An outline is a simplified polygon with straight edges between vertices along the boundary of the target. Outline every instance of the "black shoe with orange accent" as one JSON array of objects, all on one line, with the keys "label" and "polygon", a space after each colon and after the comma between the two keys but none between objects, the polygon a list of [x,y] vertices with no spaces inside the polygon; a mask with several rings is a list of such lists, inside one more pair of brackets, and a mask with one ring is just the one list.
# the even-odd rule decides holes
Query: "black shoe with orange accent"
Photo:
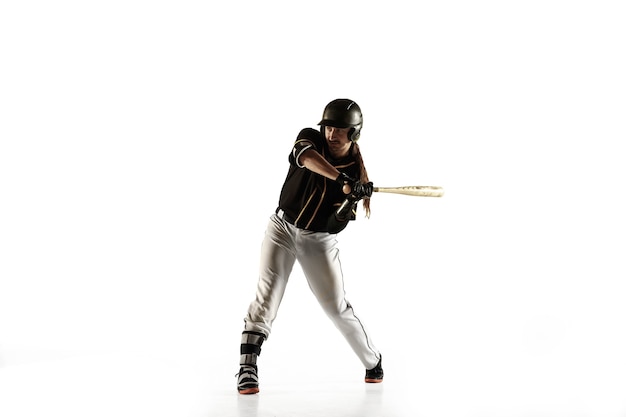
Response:
[{"label": "black shoe with orange accent", "polygon": [[384,372],[383,374],[382,363],[382,354],[381,357],[377,365],[372,369],[366,370],[365,381],[367,383],[381,383],[383,380]]},{"label": "black shoe with orange accent", "polygon": [[238,379],[237,387],[240,394],[255,394],[259,392],[259,386],[257,373],[258,371],[257,366],[253,365],[242,365],[238,374],[237,373]]}]

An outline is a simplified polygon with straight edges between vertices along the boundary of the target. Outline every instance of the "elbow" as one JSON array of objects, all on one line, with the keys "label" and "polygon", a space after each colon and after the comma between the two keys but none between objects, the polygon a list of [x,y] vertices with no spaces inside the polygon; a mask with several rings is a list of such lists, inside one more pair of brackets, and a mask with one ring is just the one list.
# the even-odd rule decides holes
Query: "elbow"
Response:
[{"label": "elbow", "polygon": [[306,148],[300,152],[296,157],[297,164],[300,168],[304,168],[311,169],[314,158],[312,154],[316,151],[310,148]]},{"label": "elbow", "polygon": [[344,230],[348,224],[348,220],[341,220],[337,219],[336,215],[334,213],[329,219],[327,226],[327,229],[328,233],[332,234],[336,234]]}]

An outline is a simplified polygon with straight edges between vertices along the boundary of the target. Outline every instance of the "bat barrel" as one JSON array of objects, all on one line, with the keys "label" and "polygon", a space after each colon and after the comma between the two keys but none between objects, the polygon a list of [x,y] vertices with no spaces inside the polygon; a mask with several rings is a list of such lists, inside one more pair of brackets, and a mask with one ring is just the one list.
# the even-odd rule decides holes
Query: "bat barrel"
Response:
[{"label": "bat barrel", "polygon": [[389,193],[407,195],[413,196],[434,197],[439,197],[443,196],[444,192],[442,187],[436,186],[402,186],[400,187],[374,187],[372,191],[376,192]]}]

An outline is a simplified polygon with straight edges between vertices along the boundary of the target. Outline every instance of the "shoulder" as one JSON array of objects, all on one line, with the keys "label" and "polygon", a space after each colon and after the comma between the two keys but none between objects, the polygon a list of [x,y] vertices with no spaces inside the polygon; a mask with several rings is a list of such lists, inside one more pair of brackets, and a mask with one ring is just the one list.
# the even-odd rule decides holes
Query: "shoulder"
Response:
[{"label": "shoulder", "polygon": [[289,159],[291,164],[296,165],[300,168],[305,167],[298,162],[300,157],[307,149],[313,149],[320,153],[324,153],[324,140],[319,131],[312,128],[304,128],[299,133],[293,145]]},{"label": "shoulder", "polygon": [[312,146],[317,150],[321,150],[324,146],[325,141],[320,131],[312,128],[303,128],[299,133],[295,142],[295,146],[305,146],[309,147]]},{"label": "shoulder", "polygon": [[320,141],[323,139],[320,131],[312,128],[305,128],[300,131],[298,135],[298,139],[308,139],[314,141]]}]

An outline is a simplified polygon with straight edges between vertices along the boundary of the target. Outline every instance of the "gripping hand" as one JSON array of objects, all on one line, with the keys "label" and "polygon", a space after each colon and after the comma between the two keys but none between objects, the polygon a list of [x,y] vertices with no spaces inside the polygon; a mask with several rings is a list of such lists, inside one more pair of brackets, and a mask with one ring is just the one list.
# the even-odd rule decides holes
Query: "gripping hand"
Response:
[{"label": "gripping hand", "polygon": [[341,172],[335,180],[338,183],[343,187],[342,191],[343,189],[344,194],[350,194],[358,181],[345,173]]},{"label": "gripping hand", "polygon": [[360,200],[364,198],[371,198],[373,191],[373,183],[371,182],[364,183],[364,184],[358,181],[354,185],[352,191],[351,196],[357,200]]},{"label": "gripping hand", "polygon": [[373,190],[373,183],[371,182],[365,183],[365,184],[360,181],[355,179],[344,173],[340,173],[336,180],[340,184],[343,186],[343,190],[344,194],[347,194],[349,199],[358,201],[363,198],[367,198],[371,197]]}]

